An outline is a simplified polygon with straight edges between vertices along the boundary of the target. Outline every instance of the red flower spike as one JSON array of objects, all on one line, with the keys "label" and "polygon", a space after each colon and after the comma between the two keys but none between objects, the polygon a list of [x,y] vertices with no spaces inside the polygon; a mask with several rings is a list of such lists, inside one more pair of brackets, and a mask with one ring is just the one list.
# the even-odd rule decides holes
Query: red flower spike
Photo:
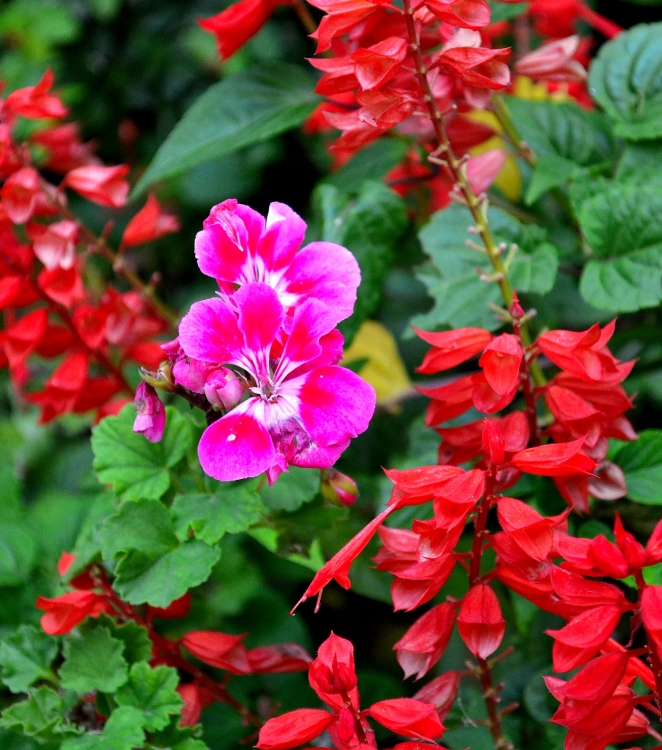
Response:
[{"label": "red flower spike", "polygon": [[649,645],[657,651],[658,658],[662,659],[662,586],[646,586],[641,596],[641,610],[645,628],[649,641]]},{"label": "red flower spike", "polygon": [[458,692],[460,684],[460,676],[458,672],[453,671],[449,671],[435,678],[417,692],[413,697],[416,701],[417,700],[434,705],[441,722],[449,714]]},{"label": "red flower spike", "polygon": [[559,630],[547,630],[546,633],[555,639],[552,653],[554,670],[558,672],[567,672],[588,662],[604,645],[609,639],[623,612],[623,608],[619,606],[606,605],[587,610],[570,621],[566,626]]},{"label": "red flower spike", "polygon": [[191,604],[191,595],[188,591],[183,596],[176,599],[164,608],[148,606],[148,610],[151,616],[161,619],[177,619],[186,617],[189,612]]},{"label": "red flower spike", "polygon": [[530,448],[515,454],[512,459],[513,465],[521,471],[531,474],[545,476],[571,476],[575,474],[590,474],[596,467],[596,463],[586,455],[582,448],[584,438],[561,444],[551,444]]},{"label": "red flower spike", "polygon": [[173,215],[164,212],[154,195],[150,193],[145,205],[130,221],[123,233],[121,242],[122,246],[131,246],[150,242],[167,234],[179,231],[180,227],[179,220]]},{"label": "red flower spike", "polygon": [[181,641],[182,645],[196,657],[208,665],[222,669],[234,674],[250,674],[250,667],[246,648],[240,643],[245,635],[235,636],[213,631],[193,631],[186,634]]},{"label": "red flower spike", "polygon": [[483,424],[482,441],[485,455],[489,460],[491,465],[494,466],[504,463],[505,459],[505,442],[503,434],[500,428],[494,423],[486,419]]},{"label": "red flower spike", "polygon": [[125,165],[110,167],[91,165],[76,168],[70,171],[63,180],[62,187],[66,185],[89,200],[103,206],[114,208],[122,208],[126,203],[129,191],[129,185],[125,178],[129,171],[129,167]]},{"label": "red flower spike", "polygon": [[285,643],[255,648],[248,651],[248,658],[252,674],[264,674],[287,673],[307,670],[312,659],[305,649],[294,643]]},{"label": "red flower spike", "polygon": [[588,558],[592,565],[604,575],[617,579],[621,579],[627,577],[630,571],[630,565],[616,545],[608,541],[604,535],[600,535],[591,541],[588,552]]},{"label": "red flower spike", "polygon": [[36,607],[45,612],[41,619],[42,630],[50,635],[61,635],[66,634],[88,617],[97,617],[104,612],[110,613],[112,610],[104,597],[89,591],[72,591],[56,598],[38,597]]},{"label": "red flower spike", "polygon": [[54,75],[48,68],[39,82],[34,86],[19,89],[9,94],[5,102],[6,108],[13,114],[35,119],[64,117],[68,111],[61,102],[58,96],[49,93],[54,81]]},{"label": "red flower spike", "polygon": [[407,698],[398,698],[374,703],[365,713],[383,726],[397,734],[408,737],[432,740],[442,736],[444,729],[433,705]]},{"label": "red flower spike", "polygon": [[354,72],[360,86],[365,91],[376,89],[388,82],[396,74],[407,55],[408,46],[404,39],[397,37],[390,37],[366,49],[361,48],[352,54],[351,58],[355,63]]},{"label": "red flower spike", "polygon": [[512,334],[503,334],[490,340],[478,362],[479,366],[483,368],[483,372],[488,383],[495,392],[502,396],[511,392],[519,382],[519,372],[523,354],[518,338]]},{"label": "red flower spike", "polygon": [[647,558],[646,565],[652,565],[662,561],[662,520],[657,523],[657,524],[650,537],[645,549]]},{"label": "red flower spike", "polygon": [[488,25],[490,21],[490,8],[486,0],[426,0],[425,5],[437,18],[453,26],[478,30]]},{"label": "red flower spike", "polygon": [[462,601],[457,619],[460,636],[470,651],[478,658],[485,659],[493,653],[499,646],[505,633],[505,623],[498,600],[489,585],[480,583],[470,589]]},{"label": "red flower spike", "polygon": [[431,333],[420,330],[414,327],[413,329],[417,335],[434,347],[425,356],[422,363],[416,370],[424,374],[432,374],[452,368],[468,360],[482,352],[492,339],[492,335],[483,329],[475,328],[464,328],[438,333]]},{"label": "red flower spike", "polygon": [[214,16],[203,19],[198,19],[199,26],[204,30],[211,33],[215,36],[219,55],[222,60],[227,59],[259,31],[266,22],[276,6],[280,4],[279,0],[240,0]]},{"label": "red flower spike", "polygon": [[325,731],[334,719],[334,714],[320,709],[299,709],[267,721],[260,731],[256,747],[262,750],[288,750],[304,744],[317,737]]},{"label": "red flower spike", "polygon": [[541,562],[546,561],[552,548],[554,533],[555,519],[549,518],[544,518],[530,506],[523,502],[509,497],[502,497],[499,501],[497,507],[497,515],[502,528],[519,547],[532,559]]},{"label": "red flower spike", "polygon": [[395,510],[397,506],[390,506],[383,511],[351,540],[318,571],[301,598],[294,607],[293,611],[304,601],[310,597],[321,593],[324,587],[329,584],[334,579],[344,588],[349,589],[351,585],[348,575],[351,564],[367,545],[377,530],[389,515]]},{"label": "red flower spike", "polygon": [[443,603],[434,607],[423,615],[409,628],[405,634],[393,647],[397,654],[398,661],[404,672],[405,679],[416,673],[416,679],[421,679],[442,656],[449,642],[455,620],[455,606],[449,603]]}]

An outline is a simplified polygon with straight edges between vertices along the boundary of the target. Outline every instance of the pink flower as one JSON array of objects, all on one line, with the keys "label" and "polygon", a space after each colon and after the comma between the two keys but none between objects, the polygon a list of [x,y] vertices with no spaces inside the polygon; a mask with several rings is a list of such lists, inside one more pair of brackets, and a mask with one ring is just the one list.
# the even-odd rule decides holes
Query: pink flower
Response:
[{"label": "pink flower", "polygon": [[272,203],[265,223],[264,216],[231,198],[213,207],[195,241],[195,254],[201,271],[217,280],[221,289],[221,297],[229,301],[236,286],[261,281],[276,290],[281,304],[287,310],[311,298],[325,303],[333,314],[335,325],[352,313],[360,278],[359,266],[349,250],[330,242],[312,242],[297,253],[304,238],[306,224],[291,208],[281,203]]},{"label": "pink flower", "polygon": [[222,482],[255,476],[267,471],[271,483],[290,465],[314,468],[330,468],[355,436],[366,430],[374,410],[376,398],[373,388],[349,370],[335,366],[340,357],[342,336],[334,328],[338,316],[318,299],[310,298],[298,305],[284,327],[285,309],[276,291],[265,283],[246,283],[232,296],[232,306],[219,298],[196,302],[180,324],[179,341],[186,356],[205,362],[230,365],[239,368],[248,386],[249,398],[206,429],[199,444],[199,458],[206,473]]},{"label": "pink flower", "polygon": [[154,388],[142,381],[136,391],[134,403],[137,416],[134,423],[133,432],[142,433],[151,442],[159,442],[163,436],[166,416],[165,409]]}]

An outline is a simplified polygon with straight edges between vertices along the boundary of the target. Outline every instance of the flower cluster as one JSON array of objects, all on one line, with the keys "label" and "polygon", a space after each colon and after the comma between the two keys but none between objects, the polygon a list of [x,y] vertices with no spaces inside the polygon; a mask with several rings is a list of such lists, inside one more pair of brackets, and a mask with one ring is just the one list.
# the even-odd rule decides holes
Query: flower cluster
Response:
[{"label": "flower cluster", "polygon": [[[299,709],[270,720],[261,729],[256,747],[262,750],[289,750],[309,742],[328,731],[335,748],[353,748],[361,745],[376,748],[374,733],[367,720],[369,718],[398,735],[415,740],[432,741],[441,736],[444,730],[432,700],[401,698],[380,701],[361,711],[352,643],[332,633],[320,647],[316,659],[310,663],[308,670],[310,686],[331,711],[320,709]],[[411,745],[412,750],[419,745],[414,742],[399,746],[404,749]]]},{"label": "flower cluster", "polygon": [[[44,612],[41,621],[42,630],[50,635],[66,635],[88,618],[105,614],[112,617],[119,625],[132,622],[147,629],[152,646],[151,666],[166,665],[176,668],[189,679],[180,682],[178,691],[183,701],[181,726],[193,726],[198,723],[202,710],[217,701],[226,703],[240,712],[243,718],[251,718],[245,708],[225,689],[230,676],[287,673],[306,670],[312,659],[302,647],[295,643],[283,643],[249,649],[242,643],[246,635],[232,635],[216,631],[190,631],[177,640],[171,640],[160,635],[154,627],[154,620],[169,620],[187,617],[191,603],[191,595],[187,593],[164,609],[147,605],[145,613],[121,600],[114,591],[104,569],[98,565],[92,565],[71,578],[69,584],[73,590],[54,598],[39,596],[36,607]],[[187,652],[204,664],[224,671],[226,675],[222,682],[218,682],[194,665],[186,656]],[[75,556],[64,551],[58,564],[58,571],[65,580],[75,561]],[[252,723],[260,726],[257,716]]]},{"label": "flower cluster", "polygon": [[[351,314],[360,278],[359,266],[350,251],[330,242],[313,242],[300,249],[307,224],[285,204],[272,203],[267,218],[232,199],[215,206],[195,240],[195,252],[201,272],[215,279],[220,289],[216,298],[195,303],[180,323],[178,339],[165,346],[170,362],[167,375],[154,376],[150,382],[179,393],[206,410],[209,423],[197,448],[204,472],[220,481],[231,481],[266,473],[271,484],[289,465],[327,469],[334,464],[351,440],[366,429],[375,407],[375,393],[371,386],[349,370],[336,365],[342,357],[343,337],[335,326]],[[159,409],[152,390],[139,393],[138,420],[147,415],[147,422],[137,422],[135,430],[151,429]],[[144,407],[146,394],[152,401]]]},{"label": "flower cluster", "polygon": [[[128,195],[127,166],[104,167],[93,154],[91,144],[82,143],[76,124],[62,122],[68,111],[52,90],[53,76],[48,70],[37,85],[11,92],[0,105],[0,306],[5,321],[0,336],[0,366],[8,366],[16,392],[40,408],[40,421],[45,423],[66,412],[84,413],[96,409],[99,416],[116,411],[133,393],[122,372],[127,361],[154,368],[163,356],[154,338],[168,329],[168,317],[162,306],[154,300],[152,287],[143,284],[125,264],[122,254],[126,248],[147,242],[179,229],[177,219],[163,211],[153,195],[128,224],[123,234],[119,254],[115,254],[107,244],[106,234],[96,238],[67,207],[67,189],[100,206],[117,209],[125,205]],[[86,283],[86,262],[95,253],[112,261],[114,269],[135,287],[126,293],[108,287],[101,295]],[[26,142],[16,141],[23,120],[35,121]],[[38,169],[65,176],[57,186],[48,181]]]}]

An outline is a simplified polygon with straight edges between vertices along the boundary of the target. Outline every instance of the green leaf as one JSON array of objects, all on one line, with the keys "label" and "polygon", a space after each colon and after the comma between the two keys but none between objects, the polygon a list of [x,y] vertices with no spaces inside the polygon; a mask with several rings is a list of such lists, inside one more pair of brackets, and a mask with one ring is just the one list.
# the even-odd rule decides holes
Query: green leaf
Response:
[{"label": "green leaf", "polygon": [[13,586],[26,582],[36,562],[37,552],[37,545],[33,537],[25,527],[18,523],[2,523],[0,527],[0,586]]},{"label": "green leaf", "polygon": [[169,469],[173,468],[184,456],[191,446],[192,438],[188,420],[173,407],[166,407],[166,427],[163,438],[159,443],[150,443],[143,435],[134,433],[132,428],[135,417],[135,412],[132,405],[128,405],[115,417],[107,417],[93,430],[92,445],[95,454],[94,467],[99,481],[104,484],[111,484],[119,497],[126,500],[159,499],[170,487]]},{"label": "green leaf", "polygon": [[180,538],[186,539],[191,528],[194,532],[196,537],[209,544],[217,543],[226,533],[241,533],[262,519],[263,508],[261,500],[252,487],[243,486],[222,485],[214,494],[194,494],[178,496],[173,503],[172,512],[177,532]]},{"label": "green leaf", "polygon": [[200,164],[273,137],[302,124],[320,100],[313,92],[314,80],[300,68],[282,63],[272,63],[268,66],[243,71],[211,86],[191,107],[163,143],[134,190],[132,198],[139,197],[154,182],[179,174]]},{"label": "green leaf", "polygon": [[363,321],[375,311],[380,299],[382,285],[390,266],[396,244],[408,226],[406,205],[402,199],[381,183],[367,181],[362,184],[355,200],[330,185],[321,185],[315,192],[314,200],[319,214],[322,218],[322,240],[336,243],[345,246],[355,255],[361,270],[361,280],[353,315],[339,325],[348,346]]},{"label": "green leaf", "polygon": [[515,3],[510,3],[500,2],[497,0],[488,0],[490,7],[490,19],[491,23],[507,20],[511,20],[522,14],[528,9],[529,3],[525,2]]},{"label": "green leaf", "polygon": [[143,716],[141,712],[131,706],[122,706],[113,712],[104,726],[103,734],[95,734],[88,732],[84,737],[69,739],[62,744],[61,750],[132,750],[143,747],[145,736],[142,728]]},{"label": "green leaf", "polygon": [[639,184],[643,184],[662,181],[662,140],[645,142],[627,143],[619,159],[618,166],[615,177],[622,182],[629,182]]},{"label": "green leaf", "polygon": [[17,631],[0,642],[0,676],[5,685],[14,693],[26,692],[28,687],[38,680],[50,677],[52,673],[50,667],[58,652],[58,644],[57,640],[30,625],[21,625]]},{"label": "green leaf", "polygon": [[589,71],[589,87],[593,97],[614,122],[614,135],[633,141],[647,140],[662,137],[662,23],[636,25],[602,46]]},{"label": "green leaf", "polygon": [[59,671],[62,687],[86,694],[95,690],[111,693],[127,681],[128,665],[123,656],[124,644],[119,640],[112,637],[107,629],[102,627],[86,632],[79,636],[72,636],[65,640],[64,651],[65,661]]},{"label": "green leaf", "polygon": [[134,622],[130,621],[120,625],[113,620],[106,614],[102,614],[99,618],[89,619],[81,628],[87,630],[102,627],[108,630],[113,638],[121,641],[124,645],[123,656],[130,666],[138,662],[150,661],[152,652],[152,643],[146,628],[141,626]]},{"label": "green leaf", "polygon": [[384,176],[404,159],[410,146],[406,140],[398,138],[383,137],[354,154],[350,160],[339,169],[325,178],[324,183],[331,185],[349,194],[355,194],[360,191],[363,182],[370,180],[382,180]]},{"label": "green leaf", "polygon": [[61,740],[68,735],[79,734],[79,730],[71,724],[65,723],[65,714],[69,707],[61,696],[50,687],[44,686],[28,691],[28,699],[11,705],[3,712],[0,718],[0,726],[4,728],[30,736],[38,737],[47,740]]},{"label": "green leaf", "polygon": [[68,579],[85,569],[101,551],[100,531],[104,523],[115,511],[116,499],[112,493],[106,492],[96,497],[89,507],[87,515],[83,522],[72,551],[76,558],[67,574]]},{"label": "green leaf", "polygon": [[[424,250],[432,262],[421,267],[417,275],[426,286],[436,305],[427,313],[417,316],[411,321],[412,325],[428,330],[443,326],[460,327],[475,326],[493,330],[500,326],[488,304],[498,304],[502,302],[497,283],[486,283],[481,280],[477,268],[488,274],[492,273],[492,267],[485,255],[466,245],[467,240],[475,241],[475,235],[469,235],[468,228],[474,224],[468,209],[458,204],[452,205],[435,213],[419,235]],[[544,241],[545,233],[540,227],[524,225],[498,208],[489,207],[488,218],[497,242],[514,243],[520,247],[509,268],[514,287],[519,292],[545,293],[553,287],[558,266],[558,254],[555,248]]]},{"label": "green leaf", "polygon": [[659,218],[662,214],[662,192],[658,186],[611,183],[596,194],[583,200],[578,211],[578,218],[584,238],[594,257],[585,267],[580,284],[580,291],[585,300],[595,307],[615,312],[632,312],[643,308],[657,306],[662,298],[662,224]]},{"label": "green leaf", "polygon": [[662,430],[645,430],[639,434],[639,439],[622,447],[615,455],[614,462],[624,471],[628,490],[628,497],[637,502],[648,505],[662,505]]},{"label": "green leaf", "polygon": [[111,558],[120,553],[124,555],[117,566],[114,587],[123,599],[133,604],[147,603],[159,607],[166,607],[175,599],[180,597],[190,588],[198,585],[207,579],[220,554],[218,550],[199,540],[188,540],[182,543],[177,538],[168,510],[156,499],[140,502],[128,502],[123,504],[117,514],[108,519],[101,532],[104,557]]},{"label": "green leaf", "polygon": [[169,715],[178,713],[183,705],[183,701],[175,690],[178,684],[178,676],[175,669],[167,666],[159,666],[153,669],[146,663],[137,663],[131,669],[128,682],[117,690],[115,698],[119,706],[131,706],[139,710],[143,716],[143,726],[148,731],[156,731],[164,728],[169,724]]},{"label": "green leaf", "polygon": [[318,471],[296,467],[290,467],[289,471],[280,475],[279,479],[270,487],[265,485],[260,492],[263,502],[273,510],[295,511],[305,503],[311,501],[320,490],[320,475]]}]

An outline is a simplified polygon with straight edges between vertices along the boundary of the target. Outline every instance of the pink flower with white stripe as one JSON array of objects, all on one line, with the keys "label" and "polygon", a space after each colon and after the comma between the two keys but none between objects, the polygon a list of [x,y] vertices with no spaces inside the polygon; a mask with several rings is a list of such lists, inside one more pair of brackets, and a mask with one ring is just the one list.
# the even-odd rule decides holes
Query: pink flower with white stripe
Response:
[{"label": "pink flower with white stripe", "polygon": [[263,282],[275,290],[283,307],[288,311],[308,299],[316,299],[328,306],[336,324],[351,315],[360,281],[360,271],[357,261],[349,250],[331,242],[312,242],[299,251],[305,235],[306,224],[287,204],[271,203],[266,221],[261,214],[231,198],[213,207],[195,241],[195,253],[201,272],[219,281],[220,297],[229,302],[237,286],[254,282]]},{"label": "pink flower with white stripe", "polygon": [[373,388],[354,373],[336,365],[342,353],[342,337],[334,328],[339,314],[313,295],[298,303],[289,318],[282,296],[271,286],[260,282],[246,282],[232,295],[232,306],[217,298],[195,303],[180,324],[179,341],[185,354],[194,359],[218,365],[231,365],[244,378],[249,397],[205,430],[197,449],[205,473],[223,482],[256,476],[266,471],[271,483],[290,465],[312,468],[329,468],[336,462],[351,440],[366,429],[374,411],[376,397]]}]

